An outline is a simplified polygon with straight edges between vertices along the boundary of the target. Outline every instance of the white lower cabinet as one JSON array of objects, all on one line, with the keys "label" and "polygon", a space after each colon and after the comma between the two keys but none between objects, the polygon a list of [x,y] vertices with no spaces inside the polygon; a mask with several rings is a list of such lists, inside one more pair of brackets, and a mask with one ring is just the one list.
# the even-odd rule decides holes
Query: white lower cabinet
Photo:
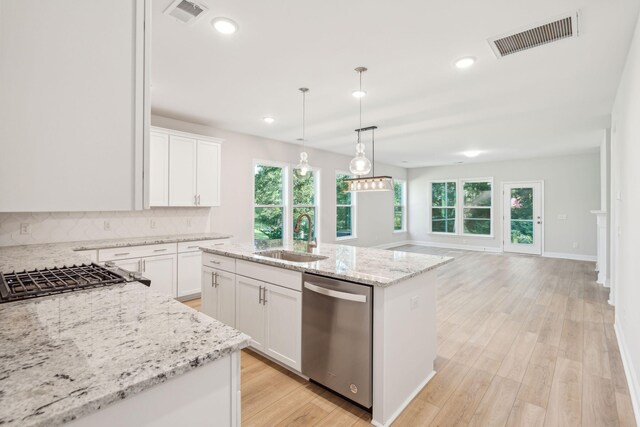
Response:
[{"label": "white lower cabinet", "polygon": [[175,297],[177,290],[176,284],[177,270],[177,258],[175,254],[170,255],[164,255],[152,257],[147,257],[142,259],[142,275],[151,280],[151,288],[156,291],[163,293],[172,297]]},{"label": "white lower cabinet", "polygon": [[189,295],[197,294],[201,292],[201,274],[202,258],[200,250],[194,252],[178,253],[178,282],[177,297],[183,297]]},{"label": "white lower cabinet", "polygon": [[262,301],[262,294],[266,283],[254,279],[241,276],[237,276],[236,284],[237,288],[236,308],[237,316],[236,328],[245,333],[251,337],[251,346],[256,349],[261,351],[266,352],[266,344],[265,306]]},{"label": "white lower cabinet", "polygon": [[301,292],[293,290],[258,280],[237,275],[237,298],[236,302],[237,314],[237,328],[252,337],[251,346],[280,362],[300,372],[301,350]]},{"label": "white lower cabinet", "polygon": [[114,264],[119,267],[130,272],[141,272],[142,270],[141,258],[132,258],[134,259],[113,260]]},{"label": "white lower cabinet", "polygon": [[236,282],[237,278],[235,274],[212,268],[204,267],[202,270],[202,312],[230,326],[235,327],[236,323]]}]

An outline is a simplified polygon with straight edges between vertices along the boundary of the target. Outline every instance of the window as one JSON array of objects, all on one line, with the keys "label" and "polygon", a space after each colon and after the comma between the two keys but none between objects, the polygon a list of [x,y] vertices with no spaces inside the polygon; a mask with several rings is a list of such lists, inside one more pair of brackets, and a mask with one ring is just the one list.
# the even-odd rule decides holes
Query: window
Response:
[{"label": "window", "polygon": [[[292,207],[293,216],[292,229],[295,230],[295,224],[299,216],[304,213],[308,214],[311,218],[313,226],[312,233],[312,238],[317,240],[317,232],[318,226],[317,222],[318,216],[318,198],[316,194],[317,182],[319,173],[315,170],[310,170],[304,176],[300,174],[298,169],[294,169],[293,176],[293,209]],[[300,224],[300,232],[296,233],[293,231],[293,240],[307,240],[309,225],[308,221],[303,218]]]},{"label": "window", "polygon": [[491,235],[492,201],[492,183],[489,181],[469,181],[463,181],[463,234],[478,235]]},{"label": "window", "polygon": [[454,234],[457,232],[456,225],[456,205],[457,181],[445,181],[443,182],[432,182],[431,185],[431,232],[444,233]]},{"label": "window", "polygon": [[285,198],[286,192],[285,186],[287,171],[286,167],[264,164],[256,164],[254,170],[254,240],[274,239],[281,240],[284,236],[285,212],[286,202]]},{"label": "window", "polygon": [[343,180],[351,178],[347,173],[337,172],[336,175],[336,238],[341,239],[356,238],[355,227],[355,194],[348,192],[342,192],[346,185]]},{"label": "window", "polygon": [[400,180],[394,180],[394,231],[398,232],[402,232],[406,231],[406,181]]},{"label": "window", "polygon": [[435,181],[431,182],[431,232],[470,236],[492,236],[492,221],[493,215],[492,202],[493,198],[492,187],[492,179],[482,178],[484,179],[467,179]]}]

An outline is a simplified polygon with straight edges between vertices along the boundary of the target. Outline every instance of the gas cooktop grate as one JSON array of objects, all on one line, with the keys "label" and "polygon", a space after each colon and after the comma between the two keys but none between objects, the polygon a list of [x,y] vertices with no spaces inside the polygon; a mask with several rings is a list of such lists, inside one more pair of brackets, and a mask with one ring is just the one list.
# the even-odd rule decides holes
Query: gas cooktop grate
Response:
[{"label": "gas cooktop grate", "polygon": [[118,274],[93,263],[76,266],[38,270],[6,273],[0,277],[0,302],[7,302],[48,295],[127,282],[125,278]]}]

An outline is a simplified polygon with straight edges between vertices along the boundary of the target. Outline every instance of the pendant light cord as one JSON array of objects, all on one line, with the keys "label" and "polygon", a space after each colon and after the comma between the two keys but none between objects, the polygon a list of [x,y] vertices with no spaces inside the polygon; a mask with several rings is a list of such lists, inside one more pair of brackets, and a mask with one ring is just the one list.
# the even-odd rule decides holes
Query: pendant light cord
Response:
[{"label": "pendant light cord", "polygon": [[305,149],[305,126],[306,106],[306,91],[303,91],[302,94],[302,105],[302,132],[303,152]]},{"label": "pendant light cord", "polygon": [[[359,129],[361,129],[362,129],[362,97],[360,97],[359,100]],[[361,69],[359,72],[359,91],[362,92],[362,75],[363,71]],[[359,144],[361,140],[360,137],[361,131],[359,130],[358,133],[358,139],[357,143]]]}]

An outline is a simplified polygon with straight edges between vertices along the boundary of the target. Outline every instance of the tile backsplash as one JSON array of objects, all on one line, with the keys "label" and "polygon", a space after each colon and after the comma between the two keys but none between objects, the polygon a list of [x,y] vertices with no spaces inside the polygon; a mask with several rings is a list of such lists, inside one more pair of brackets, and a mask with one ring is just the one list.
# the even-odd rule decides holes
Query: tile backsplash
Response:
[{"label": "tile backsplash", "polygon": [[172,234],[201,233],[210,231],[210,208],[157,208],[141,211],[95,212],[48,212],[26,213],[0,213],[0,246],[48,243],[128,237],[139,237]]}]

